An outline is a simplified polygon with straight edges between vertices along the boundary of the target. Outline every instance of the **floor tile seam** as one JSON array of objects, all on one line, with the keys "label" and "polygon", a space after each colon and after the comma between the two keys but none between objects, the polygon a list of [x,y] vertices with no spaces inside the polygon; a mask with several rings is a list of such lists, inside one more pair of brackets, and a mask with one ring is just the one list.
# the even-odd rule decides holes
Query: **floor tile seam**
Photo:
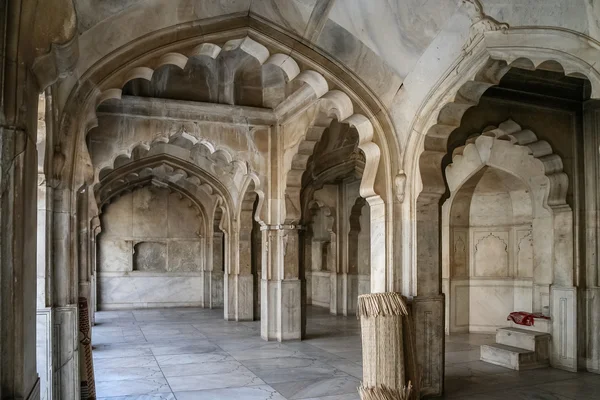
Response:
[{"label": "floor tile seam", "polygon": [[[196,373],[187,375],[183,375],[179,374],[178,375],[170,376],[167,378],[181,377],[204,376],[214,375],[233,374],[241,372],[237,368],[232,371],[228,372],[216,372],[202,373],[200,374]],[[249,373],[262,380],[259,376],[247,367],[239,362],[235,360],[239,365],[240,363],[239,367],[242,367],[248,371]],[[185,364],[173,365],[174,367],[184,365],[192,365],[196,364],[203,365],[207,363],[191,363],[189,364]],[[233,361],[216,361],[214,362],[209,362],[212,363],[235,362]],[[167,377],[161,367],[161,371],[166,379]]]},{"label": "floor tile seam", "polygon": [[283,395],[270,385],[265,382],[261,383],[263,384],[254,384],[242,386],[229,387],[219,388],[210,388],[206,389],[188,390],[172,392],[177,399],[177,393],[194,392],[220,391],[223,390],[241,389],[245,388],[263,386],[267,386],[273,390],[273,391],[281,396],[286,399]]},{"label": "floor tile seam", "polygon": [[176,399],[176,397],[172,388],[167,378],[162,370],[162,368],[158,362],[155,355],[153,355],[153,357],[157,365],[158,365],[162,375],[170,390],[170,392]]}]

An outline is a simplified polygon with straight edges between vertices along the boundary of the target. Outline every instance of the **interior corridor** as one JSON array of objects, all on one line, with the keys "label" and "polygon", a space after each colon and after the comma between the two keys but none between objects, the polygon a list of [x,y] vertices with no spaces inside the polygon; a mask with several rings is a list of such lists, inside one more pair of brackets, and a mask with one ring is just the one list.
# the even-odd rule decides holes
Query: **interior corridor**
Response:
[{"label": "interior corridor", "polygon": [[[302,399],[319,400],[358,400],[357,387],[362,376],[360,324],[354,317],[331,316],[325,308],[308,307],[307,340],[300,342],[265,342],[260,337],[260,322],[230,322],[222,320],[222,310],[182,308],[98,312],[94,332],[94,359],[96,384],[99,400],[214,400],[219,399],[264,400]],[[495,342],[492,334],[458,334],[446,337],[446,399],[495,400],[503,399],[524,400],[580,400],[597,399],[600,392],[600,380],[596,374],[582,373],[577,374],[550,368],[525,371],[514,371],[479,361],[479,345]]]}]

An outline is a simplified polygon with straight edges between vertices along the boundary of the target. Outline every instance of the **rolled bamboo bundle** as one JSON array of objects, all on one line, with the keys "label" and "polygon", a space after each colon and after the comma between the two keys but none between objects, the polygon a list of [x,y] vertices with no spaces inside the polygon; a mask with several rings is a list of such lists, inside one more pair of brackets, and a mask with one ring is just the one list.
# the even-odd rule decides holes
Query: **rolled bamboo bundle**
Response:
[{"label": "rolled bamboo bundle", "polygon": [[357,314],[361,322],[362,345],[363,351],[363,381],[359,391],[362,400],[410,400],[411,384],[405,382],[403,330],[403,318],[409,314],[401,295],[393,292],[360,295],[358,299],[358,309]]}]

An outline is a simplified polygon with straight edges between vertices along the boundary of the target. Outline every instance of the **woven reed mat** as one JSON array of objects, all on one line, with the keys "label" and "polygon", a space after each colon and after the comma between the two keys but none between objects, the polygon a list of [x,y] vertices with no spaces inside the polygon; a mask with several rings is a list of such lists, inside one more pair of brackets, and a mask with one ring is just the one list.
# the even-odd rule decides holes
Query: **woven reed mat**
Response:
[{"label": "woven reed mat", "polygon": [[362,295],[358,299],[358,310],[357,314],[361,322],[362,345],[363,351],[363,381],[361,386],[358,390],[362,400],[409,400],[412,388],[410,382],[406,385],[405,378],[405,369],[403,331],[403,319],[409,314],[402,296],[398,293],[388,292]]},{"label": "woven reed mat", "polygon": [[88,305],[86,297],[79,297],[79,310],[80,354],[80,360],[83,364],[83,368],[80,369],[81,385],[81,393],[80,395],[82,400],[96,400],[93,360],[92,356],[91,333]]}]

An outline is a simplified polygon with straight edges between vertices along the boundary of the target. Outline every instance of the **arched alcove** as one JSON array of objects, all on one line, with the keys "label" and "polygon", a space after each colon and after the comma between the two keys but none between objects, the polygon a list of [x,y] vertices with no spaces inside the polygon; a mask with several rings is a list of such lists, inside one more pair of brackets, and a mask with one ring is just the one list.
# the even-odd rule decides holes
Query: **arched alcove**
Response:
[{"label": "arched alcove", "polygon": [[485,166],[454,191],[444,204],[442,223],[444,227],[442,241],[447,254],[443,261],[443,284],[447,298],[447,333],[467,332],[492,332],[506,325],[506,316],[514,310],[532,312],[533,281],[532,234],[533,210],[528,186],[517,177],[497,168]]}]

